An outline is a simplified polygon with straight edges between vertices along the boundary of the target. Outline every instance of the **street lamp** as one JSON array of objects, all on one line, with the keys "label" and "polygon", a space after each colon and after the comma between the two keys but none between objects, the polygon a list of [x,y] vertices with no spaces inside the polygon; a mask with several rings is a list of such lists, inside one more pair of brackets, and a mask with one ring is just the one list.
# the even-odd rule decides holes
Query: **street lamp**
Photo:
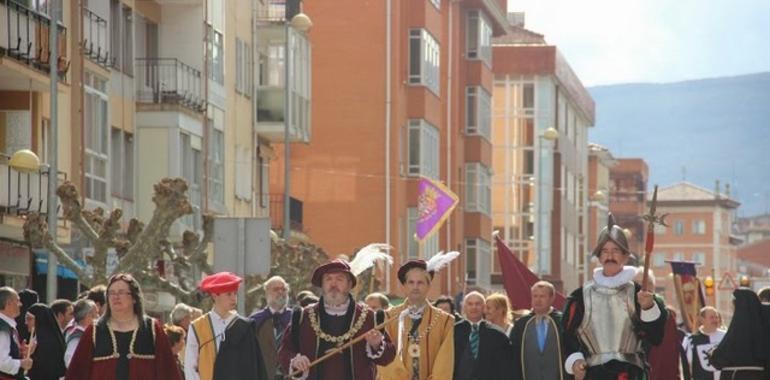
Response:
[{"label": "street lamp", "polygon": [[538,138],[540,153],[538,163],[538,197],[537,202],[538,214],[538,233],[537,246],[538,250],[537,271],[540,276],[550,273],[550,253],[547,249],[551,246],[547,242],[548,235],[545,228],[547,211],[544,205],[547,193],[544,189],[545,185],[544,176],[544,167],[543,163],[550,153],[546,148],[550,148],[550,144],[556,141],[559,137],[559,133],[554,127],[548,127]]},{"label": "street lamp", "polygon": [[15,170],[19,172],[26,173],[30,173],[39,171],[40,167],[40,160],[36,154],[32,151],[28,149],[23,149],[13,153],[9,161],[9,166]]},{"label": "street lamp", "polygon": [[285,87],[284,118],[284,203],[283,238],[288,240],[290,236],[290,140],[290,129],[292,124],[291,117],[292,113],[291,106],[291,83],[290,79],[291,73],[291,45],[290,41],[291,33],[291,27],[302,33],[306,33],[312,26],[312,22],[308,16],[300,12],[285,22],[285,52],[284,56],[285,60],[284,65],[285,74],[284,83]]}]

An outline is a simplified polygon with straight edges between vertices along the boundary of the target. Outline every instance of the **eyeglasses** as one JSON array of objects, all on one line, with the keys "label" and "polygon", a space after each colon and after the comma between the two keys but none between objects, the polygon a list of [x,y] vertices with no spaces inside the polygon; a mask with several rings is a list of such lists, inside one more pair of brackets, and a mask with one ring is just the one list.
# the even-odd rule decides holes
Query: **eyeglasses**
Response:
[{"label": "eyeglasses", "polygon": [[132,293],[132,292],[128,290],[119,290],[115,291],[108,291],[107,294],[110,297],[120,297],[133,294]]}]

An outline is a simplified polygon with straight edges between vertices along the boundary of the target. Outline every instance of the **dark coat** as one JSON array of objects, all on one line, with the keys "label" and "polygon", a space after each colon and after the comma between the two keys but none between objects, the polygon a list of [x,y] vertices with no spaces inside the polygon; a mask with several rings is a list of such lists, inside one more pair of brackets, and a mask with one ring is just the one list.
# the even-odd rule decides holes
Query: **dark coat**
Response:
[{"label": "dark coat", "polygon": [[[479,325],[479,351],[474,370],[475,378],[482,380],[505,380],[513,378],[512,349],[510,342],[507,336],[499,329],[490,325],[485,321],[481,321]],[[467,320],[463,320],[456,323],[454,328],[455,362],[455,366],[454,373],[456,378],[461,360],[460,359],[469,343],[469,338],[471,331],[471,323]]]},{"label": "dark coat", "polygon": [[[256,323],[256,334],[260,348],[264,365],[266,369],[266,373],[270,376],[274,375],[278,366],[278,346],[275,341],[275,329],[272,312],[268,307],[253,314],[249,317]],[[291,323],[291,310],[287,308],[278,318],[283,326],[282,331]]]},{"label": "dark coat", "polygon": [[245,379],[268,380],[259,345],[256,338],[256,323],[252,320],[238,316],[227,329],[225,333],[225,338],[220,345],[215,361],[213,380],[228,380]]},{"label": "dark coat", "polygon": [[[523,347],[522,343],[527,323],[535,316],[534,312],[522,317],[516,321],[510,335],[512,347],[515,379],[524,379],[523,369],[521,360]],[[562,313],[554,308],[547,316],[554,322],[549,326],[556,326],[557,339],[560,344],[559,349],[561,356],[558,361],[563,364],[566,357],[564,355],[564,343],[561,338],[562,336]],[[560,371],[565,379],[569,377],[563,369],[563,365]]]}]

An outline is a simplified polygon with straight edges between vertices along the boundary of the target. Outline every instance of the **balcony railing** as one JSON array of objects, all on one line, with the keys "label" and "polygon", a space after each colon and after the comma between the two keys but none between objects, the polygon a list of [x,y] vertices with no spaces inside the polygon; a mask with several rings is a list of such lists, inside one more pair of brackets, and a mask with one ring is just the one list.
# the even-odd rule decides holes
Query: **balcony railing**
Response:
[{"label": "balcony railing", "polygon": [[[48,189],[49,175],[47,166],[41,168],[38,172],[24,173],[14,170],[8,163],[10,157],[4,154],[0,153],[0,220],[7,215],[20,216],[32,212],[44,214],[47,212],[48,202]],[[61,175],[66,179],[65,173],[58,173]],[[60,209],[59,205],[56,210]]]},{"label": "balcony railing", "polygon": [[85,56],[96,62],[98,64],[107,67],[114,57],[110,57],[108,49],[109,44],[107,31],[108,25],[107,20],[88,9],[83,8],[83,21],[84,35],[83,46]]},{"label": "balcony railing", "polygon": [[[258,7],[255,13],[255,18],[258,22],[281,23],[287,18],[285,16],[287,8],[287,0],[266,0],[262,6]],[[299,11],[299,0],[288,0],[289,12],[293,9],[295,14]]]},{"label": "balcony railing", "polygon": [[178,104],[202,113],[205,104],[202,87],[202,75],[200,71],[174,58],[136,58],[136,70],[137,102],[161,104]]},{"label": "balcony railing", "polygon": [[[23,5],[10,0],[0,0],[0,56],[8,56],[32,66],[42,71],[48,70],[50,53],[49,46],[49,33],[51,21],[48,16],[30,9]],[[67,46],[67,29],[62,25],[58,24],[58,67],[59,73],[62,77],[70,66],[66,58]]]},{"label": "balcony railing", "polygon": [[[283,229],[284,217],[284,194],[269,194],[269,204],[271,228],[276,231]],[[291,230],[295,231],[304,232],[303,223],[303,202],[290,196],[290,213],[289,217]]]}]

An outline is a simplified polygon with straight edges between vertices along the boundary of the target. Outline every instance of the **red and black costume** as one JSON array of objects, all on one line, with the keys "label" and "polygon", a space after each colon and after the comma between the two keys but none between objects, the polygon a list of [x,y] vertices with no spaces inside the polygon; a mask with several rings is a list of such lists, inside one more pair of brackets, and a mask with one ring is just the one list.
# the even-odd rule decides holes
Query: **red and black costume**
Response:
[{"label": "red and black costume", "polygon": [[180,374],[168,340],[159,321],[149,317],[145,317],[140,320],[139,326],[135,331],[123,333],[112,330],[104,319],[87,328],[80,341],[65,376],[65,380],[109,380],[113,379],[144,380],[181,380]]}]

